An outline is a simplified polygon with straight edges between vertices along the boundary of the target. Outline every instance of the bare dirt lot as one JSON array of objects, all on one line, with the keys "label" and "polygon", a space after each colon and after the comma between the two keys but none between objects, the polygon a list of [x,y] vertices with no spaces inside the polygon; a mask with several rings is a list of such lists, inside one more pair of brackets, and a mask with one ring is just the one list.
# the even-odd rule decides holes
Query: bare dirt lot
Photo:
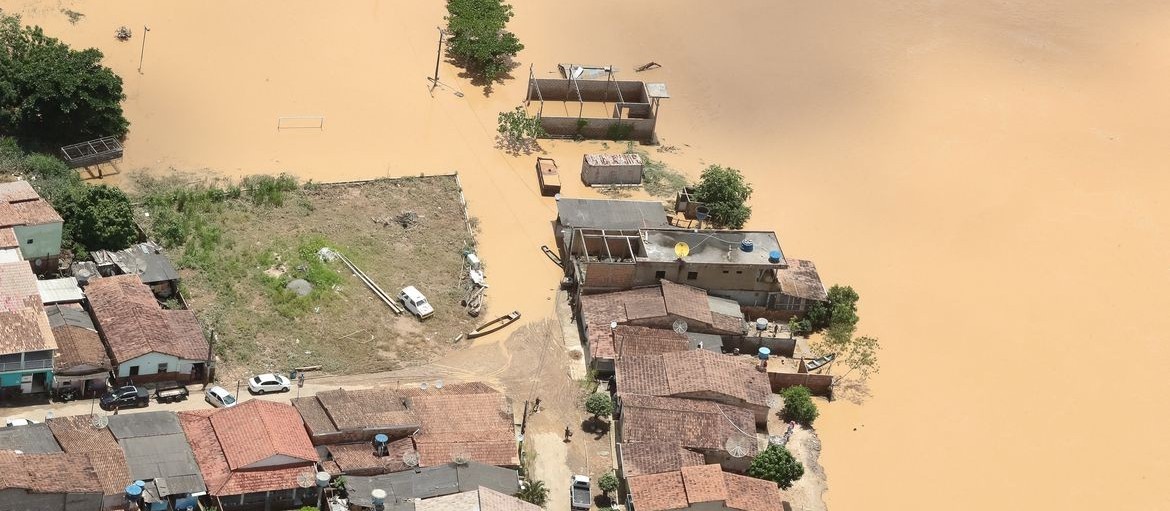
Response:
[{"label": "bare dirt lot", "polygon": [[[152,235],[163,235],[170,224],[187,233],[185,242],[170,254],[182,267],[184,297],[205,325],[216,330],[220,379],[230,379],[254,373],[316,365],[331,374],[353,374],[393,370],[427,362],[460,345],[453,340],[484,320],[488,311],[472,319],[461,305],[464,250],[473,250],[474,242],[462,209],[459,186],[452,175],[333,185],[307,184],[285,192],[278,199],[245,193],[221,201],[209,205],[170,190],[156,181],[145,184],[144,196],[163,197],[164,210],[148,205]],[[316,257],[321,246],[341,252],[393,297],[405,286],[416,286],[434,306],[434,316],[422,322],[408,313],[396,315],[340,261],[323,262]],[[286,285],[297,278],[313,284],[313,290],[304,297],[287,290]],[[406,228],[398,219],[410,212]],[[178,220],[169,212],[172,207],[178,212]]]}]

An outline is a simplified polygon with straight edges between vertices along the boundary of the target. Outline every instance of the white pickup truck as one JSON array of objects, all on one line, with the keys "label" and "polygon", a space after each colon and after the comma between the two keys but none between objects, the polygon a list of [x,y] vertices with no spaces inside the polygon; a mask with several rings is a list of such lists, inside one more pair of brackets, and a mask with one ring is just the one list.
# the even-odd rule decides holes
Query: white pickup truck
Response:
[{"label": "white pickup truck", "polygon": [[414,286],[409,286],[401,290],[399,297],[400,300],[406,309],[417,316],[421,319],[425,319],[431,316],[434,311],[432,307],[422,293],[417,290]]},{"label": "white pickup truck", "polygon": [[570,491],[571,493],[571,509],[576,510],[589,510],[592,504],[590,481],[589,477],[581,475],[572,475]]}]

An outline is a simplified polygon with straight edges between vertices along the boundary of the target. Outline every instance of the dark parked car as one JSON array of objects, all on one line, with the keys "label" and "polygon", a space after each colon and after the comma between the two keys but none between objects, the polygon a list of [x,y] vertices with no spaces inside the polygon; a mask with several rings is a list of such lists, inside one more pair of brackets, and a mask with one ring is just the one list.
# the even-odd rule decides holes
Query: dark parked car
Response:
[{"label": "dark parked car", "polygon": [[134,386],[123,386],[112,390],[103,395],[100,400],[100,405],[103,410],[112,410],[115,408],[123,408],[144,407],[149,405],[149,393],[145,388]]}]

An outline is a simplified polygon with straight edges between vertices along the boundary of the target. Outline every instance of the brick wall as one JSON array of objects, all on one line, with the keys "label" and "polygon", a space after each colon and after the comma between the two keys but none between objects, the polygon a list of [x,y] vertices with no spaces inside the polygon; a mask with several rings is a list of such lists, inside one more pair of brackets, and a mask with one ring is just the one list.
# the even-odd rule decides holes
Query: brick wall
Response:
[{"label": "brick wall", "polygon": [[808,387],[813,395],[832,397],[832,376],[823,374],[793,373],[783,373],[769,372],[768,375],[771,388],[773,392],[777,393],[789,387],[800,385]]},{"label": "brick wall", "polygon": [[613,263],[602,263],[594,262],[588,264],[584,273],[585,277],[582,287],[591,288],[616,289],[629,289],[632,285],[636,269],[635,264]]}]

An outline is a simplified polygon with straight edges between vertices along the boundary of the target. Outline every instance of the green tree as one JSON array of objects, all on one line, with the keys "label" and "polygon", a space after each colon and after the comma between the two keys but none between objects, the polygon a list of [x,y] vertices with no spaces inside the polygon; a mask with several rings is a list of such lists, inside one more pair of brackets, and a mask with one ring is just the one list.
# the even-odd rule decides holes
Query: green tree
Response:
[{"label": "green tree", "polygon": [[771,443],[766,450],[756,456],[752,461],[747,472],[748,476],[775,482],[783,489],[791,488],[793,482],[800,479],[804,473],[804,468],[791,454],[786,448]]},{"label": "green tree", "polygon": [[841,330],[830,328],[828,332],[812,345],[813,350],[819,354],[835,353],[836,357],[833,363],[842,365],[848,370],[835,378],[835,383],[856,373],[856,377],[861,381],[867,380],[871,375],[876,374],[880,371],[880,367],[877,354],[880,349],[880,341],[876,338],[865,336],[854,337],[849,333]]},{"label": "green tree", "polygon": [[735,229],[741,229],[747,221],[751,214],[751,208],[747,204],[753,190],[751,186],[747,183],[739,170],[718,165],[711,165],[701,173],[699,184],[695,188],[696,200],[704,204],[709,210],[711,218],[716,224]]},{"label": "green tree", "polygon": [[521,500],[543,507],[547,502],[549,491],[542,481],[534,480],[529,482],[516,493],[513,496]]},{"label": "green tree", "polygon": [[614,412],[614,405],[612,399],[608,393],[594,393],[587,398],[585,404],[586,411],[598,419],[608,417]]},{"label": "green tree", "polygon": [[73,249],[78,253],[100,249],[117,250],[125,248],[136,241],[137,233],[133,221],[132,208],[128,197],[120,189],[105,185],[91,186],[83,185],[68,189],[68,196],[54,202],[55,207],[64,220],[64,238],[67,242],[79,247]]},{"label": "green tree", "polygon": [[795,421],[805,425],[811,425],[819,415],[818,409],[811,399],[811,393],[807,387],[797,385],[786,389],[780,393],[784,400],[784,405],[781,414],[785,419]]},{"label": "green tree", "polygon": [[449,50],[471,73],[479,75],[490,83],[509,70],[511,58],[524,48],[515,35],[504,28],[513,15],[512,6],[499,0],[447,0],[448,16]]},{"label": "green tree", "polygon": [[809,309],[805,317],[810,322],[813,331],[820,331],[835,325],[837,329],[844,329],[850,336],[859,319],[857,312],[857,303],[860,297],[853,288],[849,286],[833,285],[827,293],[827,301],[814,303]]},{"label": "green tree", "polygon": [[536,139],[547,136],[538,118],[529,116],[522,106],[517,106],[514,110],[498,113],[498,129],[499,139],[505,147],[513,152],[518,152],[522,150],[528,152],[535,148]]},{"label": "green tree", "polygon": [[614,473],[611,471],[603,475],[598,480],[598,486],[604,494],[608,494],[617,490],[619,483],[618,479]]},{"label": "green tree", "polygon": [[96,49],[75,50],[56,39],[45,35],[40,27],[25,27],[18,16],[0,13],[0,132],[11,134],[31,147],[52,147],[105,136],[123,137],[129,125],[123,114],[121,102],[124,98],[121,78],[100,63],[104,55]]}]

